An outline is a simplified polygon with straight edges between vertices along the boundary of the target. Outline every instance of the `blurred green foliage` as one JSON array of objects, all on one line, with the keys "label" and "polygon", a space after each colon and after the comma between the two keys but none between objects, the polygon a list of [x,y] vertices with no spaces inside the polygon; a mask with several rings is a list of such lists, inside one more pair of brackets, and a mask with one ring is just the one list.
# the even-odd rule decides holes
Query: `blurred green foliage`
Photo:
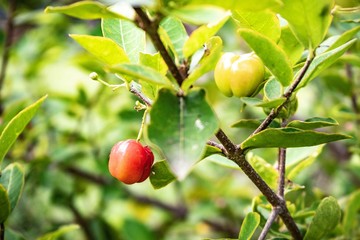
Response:
[{"label": "blurred green foliage", "polygon": [[[239,169],[219,167],[226,161],[219,156],[213,155],[201,161],[184,181],[172,183],[164,189],[154,190],[149,181],[137,185],[125,186],[110,177],[107,168],[108,155],[113,143],[128,138],[136,138],[143,114],[133,109],[138,99],[122,87],[114,91],[87,77],[92,72],[97,72],[101,78],[111,83],[116,81],[114,75],[104,72],[100,63],[68,37],[68,33],[101,35],[100,20],[82,21],[59,14],[44,14],[43,9],[54,2],[44,1],[19,1],[15,18],[16,28],[5,83],[2,90],[4,111],[0,129],[19,111],[45,94],[48,98],[32,122],[22,134],[5,159],[3,166],[16,161],[22,163],[25,168],[25,187],[19,203],[6,224],[6,239],[35,239],[64,225],[78,223],[80,228],[64,235],[61,239],[172,239],[237,238],[242,221],[255,205],[265,215],[269,213],[269,209],[258,196],[258,203],[254,204],[253,199],[260,193]],[[286,197],[299,202],[309,210],[324,196],[331,195],[339,199],[340,206],[344,211],[349,195],[360,187],[360,170],[359,115],[354,106],[360,107],[359,101],[354,103],[354,96],[359,96],[359,59],[360,45],[359,40],[349,52],[298,94],[299,106],[295,117],[303,120],[313,116],[336,118],[340,126],[332,127],[332,131],[351,135],[354,139],[328,144],[308,169],[293,179],[294,185],[289,188]],[[228,127],[242,118],[264,118],[265,114],[258,108],[244,108],[239,99],[228,99],[219,94],[210,74],[200,81],[200,85],[206,88],[208,101],[222,121],[221,126],[236,143],[244,140],[251,131],[246,129]],[[235,23],[229,20],[219,32],[226,51],[246,50],[244,43],[235,32]],[[335,14],[330,31],[331,35],[341,34],[355,25],[345,21],[349,14]],[[253,152],[272,164],[276,161],[277,149],[260,149]],[[1,3],[0,15],[2,23],[7,12],[7,3]],[[303,148],[303,152],[317,152],[310,148]],[[300,154],[289,149],[288,156]],[[71,1],[56,1],[61,6]],[[360,236],[358,230],[352,236]],[[4,41],[2,30],[0,41]],[[161,160],[158,154],[156,160]]]}]

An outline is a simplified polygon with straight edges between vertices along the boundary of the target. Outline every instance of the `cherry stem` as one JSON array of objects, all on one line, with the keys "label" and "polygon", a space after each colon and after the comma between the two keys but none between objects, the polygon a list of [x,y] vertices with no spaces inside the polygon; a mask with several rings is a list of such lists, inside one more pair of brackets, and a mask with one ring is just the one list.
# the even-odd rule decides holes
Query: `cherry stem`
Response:
[{"label": "cherry stem", "polygon": [[145,125],[146,119],[149,109],[147,108],[146,108],[143,115],[142,120],[141,127],[140,127],[138,135],[136,141],[138,141],[139,142],[142,136],[143,130]]}]

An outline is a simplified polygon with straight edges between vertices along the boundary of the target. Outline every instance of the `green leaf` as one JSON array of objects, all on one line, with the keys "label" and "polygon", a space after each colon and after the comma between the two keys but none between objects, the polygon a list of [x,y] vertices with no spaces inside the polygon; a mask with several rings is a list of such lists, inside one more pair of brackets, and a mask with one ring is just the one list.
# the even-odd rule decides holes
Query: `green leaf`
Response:
[{"label": "green leaf", "polygon": [[324,118],[318,117],[314,117],[312,118],[304,120],[306,121],[294,120],[288,123],[287,127],[292,127],[305,130],[309,130],[319,128],[331,126],[337,126],[338,124],[338,123],[335,119],[331,118]]},{"label": "green leaf", "polygon": [[330,196],[323,199],[317,209],[314,217],[305,235],[304,240],[318,240],[322,239],[336,227],[340,220],[341,214],[341,210],[336,199]]},{"label": "green leaf", "polygon": [[190,74],[184,81],[182,85],[182,89],[186,91],[196,80],[206,73],[214,69],[217,62],[221,55],[222,47],[222,41],[220,37],[216,36],[215,37],[211,37],[207,43],[206,44],[206,49],[203,57],[200,61],[198,65]]},{"label": "green leaf", "polygon": [[274,108],[279,106],[286,101],[286,97],[282,97],[270,100],[263,100],[256,98],[244,97],[240,99],[242,100],[241,101],[250,106],[257,107],[263,107],[270,108]]},{"label": "green leaf", "polygon": [[25,179],[24,175],[24,171],[23,167],[19,164],[17,163],[13,163],[9,165],[1,172],[0,183],[2,185],[6,188],[8,195],[8,196],[10,203],[10,207],[11,211],[14,209],[21,195],[23,188]]},{"label": "green leaf", "polygon": [[356,27],[344,32],[343,34],[335,36],[333,36],[321,43],[321,45],[322,46],[318,47],[324,51],[329,51],[341,46],[342,45],[354,38],[356,35],[360,30],[360,26]]},{"label": "green leaf", "polygon": [[6,189],[0,183],[0,210],[1,208],[0,215],[0,223],[4,223],[8,217],[10,213],[10,203]]},{"label": "green leaf", "polygon": [[240,35],[261,59],[265,65],[269,70],[275,77],[283,86],[288,86],[292,80],[293,76],[293,72],[291,66],[291,64],[285,52],[270,39],[264,36],[253,30],[247,29],[242,29],[238,31]]},{"label": "green leaf", "polygon": [[132,22],[124,20],[118,19],[108,18],[104,18],[106,19],[102,19],[102,28],[103,36],[111,39],[117,43],[125,52],[128,57],[132,63],[138,63],[139,59],[139,52],[145,51],[146,39],[146,35],[144,31],[140,29]]},{"label": "green leaf", "polygon": [[[243,128],[254,129],[258,128],[263,121],[264,120],[256,119],[242,119],[232,124],[231,127],[236,128]],[[272,121],[272,123],[268,126],[274,128],[279,128],[280,126],[280,124],[276,121]]]},{"label": "green leaf", "polygon": [[255,31],[267,37],[273,41],[276,42],[279,40],[281,32],[280,23],[276,13],[269,10],[259,11],[253,12],[255,11],[245,11],[235,10],[232,15],[234,20],[241,29],[250,29]]},{"label": "green leaf", "polygon": [[[152,54],[140,52],[140,64],[144,66],[147,66],[153,69],[159,73],[164,76],[166,75],[168,69],[166,64],[160,55],[159,51],[158,53]],[[141,85],[141,92],[143,93],[151,99],[153,100],[157,97],[157,93],[159,88],[158,84],[154,84],[150,82],[142,82]]]},{"label": "green leaf", "polygon": [[116,65],[108,67],[110,68],[108,69],[112,72],[127,76],[134,78],[132,79],[140,80],[159,85],[164,85],[171,86],[171,83],[169,79],[168,79],[160,73],[154,70],[153,68],[141,65],[129,63],[125,63]]},{"label": "green leaf", "polygon": [[[279,129],[269,128],[271,129],[266,129],[250,137],[244,141],[241,145],[242,149],[265,148],[286,148],[299,147],[312,146],[335,141],[352,138],[349,136],[341,134],[329,133],[317,132],[309,130],[303,130],[295,128],[283,128]],[[271,139],[271,141],[268,140]]]},{"label": "green leaf", "polygon": [[153,165],[150,177],[150,181],[154,189],[158,189],[162,188],[166,186],[175,180],[176,180],[176,178],[172,172],[171,172],[167,163],[168,162],[164,160],[156,162],[154,165]]},{"label": "green leaf", "polygon": [[[161,21],[160,26],[166,33],[168,37],[162,38],[163,41],[167,39],[171,42],[164,45],[169,45],[173,47],[173,50],[176,55],[178,62],[180,63],[182,62],[184,58],[183,51],[183,47],[188,38],[188,35],[184,26],[182,22],[178,19],[177,18],[168,16]],[[161,30],[160,33],[162,33]]]},{"label": "green leaf", "polygon": [[241,227],[238,239],[241,240],[250,240],[259,224],[260,224],[260,216],[258,213],[254,212],[249,212],[246,216],[241,226]]},{"label": "green leaf", "polygon": [[123,63],[129,61],[128,57],[124,50],[115,42],[112,39],[103,37],[96,36],[84,35],[71,34],[70,37],[80,44],[83,48],[95,56],[100,60],[107,64],[111,65]]},{"label": "green leaf", "polygon": [[2,132],[0,136],[0,165],[11,146],[24,129],[26,126],[34,116],[40,106],[47,97],[47,95],[45,95],[37,101],[31,105],[19,112],[7,125]]},{"label": "green leaf", "polygon": [[279,11],[280,15],[288,21],[290,27],[300,42],[307,48],[311,51],[317,47],[323,40],[326,34],[331,23],[332,19],[331,11],[334,5],[334,0],[319,0],[315,1],[311,0],[299,0],[295,1],[291,0],[282,0],[283,4]]},{"label": "green leaf", "polygon": [[234,162],[226,157],[216,154],[215,154],[206,158],[206,161],[210,161],[223,167],[227,167],[227,168],[239,170],[239,166]]},{"label": "green leaf", "polygon": [[185,58],[189,57],[193,54],[207,42],[209,38],[215,35],[226,22],[229,18],[230,16],[230,12],[226,12],[222,17],[206,25],[204,25],[193,31],[189,38],[185,43],[183,47],[183,51]]},{"label": "green leaf", "polygon": [[220,155],[224,153],[218,148],[213,146],[207,145],[206,144],[206,148],[204,153],[202,157],[200,158],[202,159],[206,158],[215,154],[220,154]]},{"label": "green leaf", "polygon": [[360,190],[356,190],[358,191],[353,192],[349,197],[345,208],[343,220],[343,228],[345,233],[349,238],[350,239],[352,235],[353,232],[357,229],[359,225],[358,214],[360,207]]},{"label": "green leaf", "polygon": [[53,240],[57,239],[65,234],[73,231],[76,230],[80,229],[79,225],[75,224],[71,224],[63,226],[56,230],[52,232],[46,234],[36,239],[39,240]]},{"label": "green leaf", "polygon": [[270,100],[281,98],[283,93],[283,89],[280,83],[280,82],[273,78],[271,78],[265,83],[264,88],[264,95],[265,99]]},{"label": "green leaf", "polygon": [[260,157],[252,154],[247,155],[247,160],[261,177],[271,188],[275,189],[277,185],[278,173],[274,167],[270,164]]},{"label": "green leaf", "polygon": [[281,28],[281,34],[280,39],[278,43],[278,46],[285,52],[289,59],[292,65],[296,64],[298,60],[299,60],[303,53],[305,48],[304,47],[298,40],[295,36],[293,32],[291,30],[288,25]]},{"label": "green leaf", "polygon": [[52,7],[48,7],[45,9],[45,13],[62,13],[76,18],[90,20],[94,19],[107,18],[125,18],[125,17],[109,10],[108,7],[98,2],[90,1],[80,1],[67,6]]},{"label": "green leaf", "polygon": [[[298,174],[306,168],[310,167],[315,161],[322,151],[323,147],[323,145],[319,145],[321,146],[315,148],[315,150],[314,150],[306,156],[301,158],[301,157],[296,161],[289,161],[288,157],[287,157],[286,176],[288,179],[293,180],[298,176]],[[305,148],[297,148],[295,149],[300,151],[300,153],[297,153],[297,156],[301,156],[306,150],[303,149]],[[291,151],[295,151],[292,149],[288,149],[287,152],[287,156],[288,156]]]},{"label": "green leaf", "polygon": [[218,19],[222,17],[225,13],[225,9],[212,5],[187,5],[185,6],[180,8],[172,9],[170,13],[171,13],[171,15],[176,17],[187,23],[198,25],[206,24],[214,20],[214,19]]},{"label": "green leaf", "polygon": [[171,170],[181,181],[190,172],[193,166],[203,155],[206,145],[208,139],[214,134],[218,127],[218,122],[211,108],[205,98],[205,91],[200,89],[190,91],[185,97],[179,97],[173,92],[167,89],[162,89],[159,93],[158,98],[151,108],[150,115],[151,121],[147,129],[149,139],[160,148],[170,165]]},{"label": "green leaf", "polygon": [[314,59],[310,65],[304,76],[297,89],[299,89],[305,86],[312,80],[317,76],[324,70],[332,64],[351,47],[356,41],[356,39],[354,39],[350,41],[335,49],[323,53],[314,58]]},{"label": "green leaf", "polygon": [[165,62],[162,58],[159,52],[158,52],[154,54],[140,52],[140,64],[144,65],[142,66],[147,66],[155,70],[161,74],[165,76],[167,72],[168,68]]},{"label": "green leaf", "polygon": [[226,9],[235,10],[254,11],[258,11],[271,8],[272,9],[279,7],[281,5],[281,1],[279,0],[263,0],[259,1],[247,0],[240,0],[242,1],[236,0],[192,0],[190,4],[200,4],[207,5],[207,4],[219,6]]}]

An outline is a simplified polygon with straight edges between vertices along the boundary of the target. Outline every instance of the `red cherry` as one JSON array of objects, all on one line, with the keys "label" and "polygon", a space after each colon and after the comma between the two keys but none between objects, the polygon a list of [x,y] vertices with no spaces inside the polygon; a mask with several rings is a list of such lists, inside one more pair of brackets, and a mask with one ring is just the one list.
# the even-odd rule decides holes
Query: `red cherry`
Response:
[{"label": "red cherry", "polygon": [[140,142],[130,139],[131,140],[122,141],[115,144],[112,149],[110,154],[108,166],[110,174],[117,179],[122,182],[126,184],[132,184],[138,182],[142,182],[146,180],[149,176],[151,172],[151,167],[154,161],[154,156],[151,150],[148,146],[142,146]]}]

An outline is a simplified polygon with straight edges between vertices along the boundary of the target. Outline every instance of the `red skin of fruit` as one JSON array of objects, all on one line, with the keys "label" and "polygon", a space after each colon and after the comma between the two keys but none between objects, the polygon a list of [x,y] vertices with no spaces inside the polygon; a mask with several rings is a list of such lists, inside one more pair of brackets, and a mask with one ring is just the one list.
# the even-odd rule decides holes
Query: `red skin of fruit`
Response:
[{"label": "red skin of fruit", "polygon": [[116,178],[120,181],[126,184],[130,184],[142,182],[146,180],[149,176],[151,172],[151,168],[154,161],[154,156],[151,150],[148,146],[142,146],[140,142],[131,139],[129,140],[121,141],[115,144],[112,149],[110,154],[108,166],[111,175]]}]

